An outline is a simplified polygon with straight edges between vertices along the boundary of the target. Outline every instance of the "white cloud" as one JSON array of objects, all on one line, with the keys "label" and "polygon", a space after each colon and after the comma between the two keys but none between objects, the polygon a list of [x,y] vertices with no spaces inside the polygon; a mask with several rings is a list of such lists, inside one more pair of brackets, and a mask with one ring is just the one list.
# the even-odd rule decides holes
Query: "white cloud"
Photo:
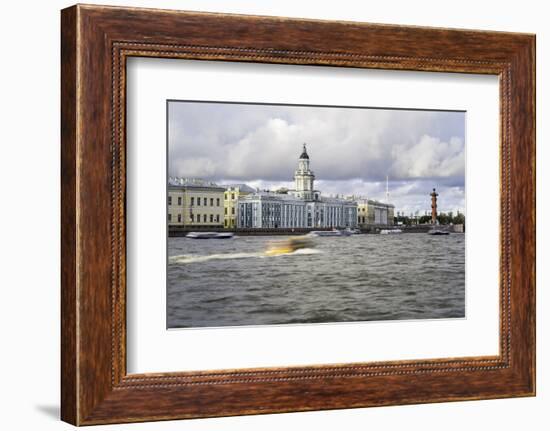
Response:
[{"label": "white cloud", "polygon": [[457,137],[453,137],[447,142],[443,142],[437,137],[426,135],[422,135],[420,139],[417,143],[410,146],[404,145],[397,145],[393,147],[392,154],[394,161],[390,171],[395,176],[403,178],[441,177],[464,176],[464,146],[462,140]]}]

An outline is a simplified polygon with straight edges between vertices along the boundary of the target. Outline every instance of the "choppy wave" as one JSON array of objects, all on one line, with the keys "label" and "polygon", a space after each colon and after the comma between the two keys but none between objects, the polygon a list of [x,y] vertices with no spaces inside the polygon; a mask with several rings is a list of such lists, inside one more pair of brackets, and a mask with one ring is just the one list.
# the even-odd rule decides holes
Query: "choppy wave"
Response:
[{"label": "choppy wave", "polygon": [[243,259],[252,258],[276,258],[281,256],[300,255],[310,255],[322,253],[321,250],[310,248],[306,248],[302,249],[299,249],[295,251],[287,253],[282,253],[274,255],[268,255],[264,252],[246,253],[234,253],[214,254],[201,256],[193,255],[178,255],[169,257],[169,264],[184,264],[204,262],[215,260]]},{"label": "choppy wave", "polygon": [[302,248],[304,249],[299,249],[293,252],[287,253],[282,254],[284,255],[306,255],[319,254],[323,253],[322,251],[317,249],[311,248]]}]

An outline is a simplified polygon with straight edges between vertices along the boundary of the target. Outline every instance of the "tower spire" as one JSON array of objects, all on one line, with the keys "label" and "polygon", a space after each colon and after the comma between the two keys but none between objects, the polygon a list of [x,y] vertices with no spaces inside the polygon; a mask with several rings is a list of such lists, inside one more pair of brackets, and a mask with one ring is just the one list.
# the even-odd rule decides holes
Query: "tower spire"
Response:
[{"label": "tower spire", "polygon": [[306,143],[303,143],[303,148],[302,152],[300,156],[300,159],[309,159],[309,157],[307,153],[306,147]]},{"label": "tower spire", "polygon": [[303,149],[298,161],[298,166],[294,176],[295,184],[295,190],[298,196],[299,197],[309,201],[313,200],[314,196],[314,182],[315,176],[310,167],[310,162],[305,143],[303,143]]}]

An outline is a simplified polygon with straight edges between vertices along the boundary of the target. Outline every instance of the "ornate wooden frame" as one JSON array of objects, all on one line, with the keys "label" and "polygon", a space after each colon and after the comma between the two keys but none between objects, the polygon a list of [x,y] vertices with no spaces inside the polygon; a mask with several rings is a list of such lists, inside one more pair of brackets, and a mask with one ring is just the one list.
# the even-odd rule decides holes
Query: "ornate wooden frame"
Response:
[{"label": "ornate wooden frame", "polygon": [[[61,419],[76,425],[359,407],[535,395],[535,35],[233,15],[78,5],[62,11],[61,41],[62,53],[62,153],[62,338]],[[128,56],[136,56],[429,71],[493,74],[500,76],[501,166],[500,355],[493,357],[468,357],[413,361],[344,364],[321,366],[127,375],[125,355],[125,66]]]}]

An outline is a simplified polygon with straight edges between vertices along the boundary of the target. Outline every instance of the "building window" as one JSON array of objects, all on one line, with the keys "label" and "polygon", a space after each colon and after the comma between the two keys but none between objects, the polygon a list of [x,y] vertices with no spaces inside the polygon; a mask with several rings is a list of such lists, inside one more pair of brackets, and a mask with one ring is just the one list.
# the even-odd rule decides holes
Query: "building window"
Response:
[{"label": "building window", "polygon": [[178,214],[178,218],[177,216],[178,222],[181,222],[181,214]]},{"label": "building window", "polygon": [[205,213],[203,216],[203,222],[205,222],[206,224],[207,220],[207,216]]},{"label": "building window", "polygon": [[213,223],[214,219],[214,218],[213,214],[210,214],[210,223]]},{"label": "building window", "polygon": [[201,202],[200,197],[197,197],[197,206],[200,206],[201,204]]},{"label": "building window", "polygon": [[180,197],[178,197],[178,205],[181,206],[182,202],[182,198]]},{"label": "building window", "polygon": [[172,204],[172,196],[169,196],[168,199],[168,205],[171,206]]},{"label": "building window", "polygon": [[235,200],[235,195],[233,192],[231,195],[231,200]]},{"label": "building window", "polygon": [[224,193],[224,199],[227,200],[228,198],[228,193],[226,193],[228,192]]},{"label": "building window", "polygon": [[207,206],[207,199],[205,196],[203,199],[203,205],[206,206]]},{"label": "building window", "polygon": [[213,208],[214,204],[214,198],[210,198],[210,206],[212,206]]},{"label": "building window", "polygon": [[194,214],[190,214],[190,218],[191,222],[194,222]]},{"label": "building window", "polygon": [[224,220],[224,226],[227,227],[227,220]]},{"label": "building window", "polygon": [[219,223],[220,221],[220,217],[218,213],[216,216],[216,222]]},{"label": "building window", "polygon": [[235,207],[233,207],[231,208],[232,212],[232,215],[236,214],[235,213]]},{"label": "building window", "polygon": [[171,222],[172,217],[170,213],[168,215],[168,221]]},{"label": "building window", "polygon": [[216,201],[216,206],[219,207],[220,205],[220,198],[217,198]]},{"label": "building window", "polygon": [[194,206],[194,197],[191,197],[190,200],[190,206]]},{"label": "building window", "polygon": [[228,213],[228,211],[226,210],[228,210],[226,206],[224,209],[224,214],[227,215]]}]

